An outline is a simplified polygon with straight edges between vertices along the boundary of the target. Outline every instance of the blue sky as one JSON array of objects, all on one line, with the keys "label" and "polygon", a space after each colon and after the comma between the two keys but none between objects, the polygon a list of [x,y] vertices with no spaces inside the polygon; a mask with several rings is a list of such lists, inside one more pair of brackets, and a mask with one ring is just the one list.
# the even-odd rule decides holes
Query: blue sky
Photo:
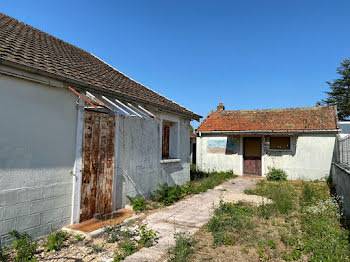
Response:
[{"label": "blue sky", "polygon": [[349,17],[350,1],[340,1],[254,0],[228,1],[184,0],[168,1],[162,0],[94,1],[90,0],[80,1],[13,1],[1,1],[0,11],[64,40],[87,50],[139,82],[203,116],[215,108],[219,102],[223,102],[227,109],[253,109],[314,106],[317,101],[326,96],[322,93],[328,89],[325,81],[336,78],[336,68],[343,59],[350,56],[350,21]]}]

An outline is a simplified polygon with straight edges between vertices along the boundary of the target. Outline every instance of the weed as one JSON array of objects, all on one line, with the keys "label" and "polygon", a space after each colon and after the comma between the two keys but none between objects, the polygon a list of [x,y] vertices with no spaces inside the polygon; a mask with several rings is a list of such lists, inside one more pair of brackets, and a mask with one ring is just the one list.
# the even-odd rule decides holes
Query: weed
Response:
[{"label": "weed", "polygon": [[302,252],[300,250],[296,250],[296,249],[291,252],[289,253],[284,253],[282,256],[283,259],[287,261],[297,260],[302,256]]},{"label": "weed", "polygon": [[166,183],[161,185],[160,185],[158,190],[155,191],[156,197],[156,199],[164,205],[169,205],[179,200],[183,194],[183,192],[181,186],[178,185],[170,186]]},{"label": "weed", "polygon": [[252,216],[255,214],[253,208],[242,202],[236,203],[238,204],[220,202],[219,206],[214,212],[214,216],[209,220],[208,225],[208,231],[213,233],[214,241],[214,245],[234,245],[239,235],[243,234],[247,229],[251,229],[255,226],[252,220]]},{"label": "weed", "polygon": [[144,225],[141,225],[138,231],[138,236],[141,238],[137,241],[142,245],[148,247],[149,247],[153,245],[154,241],[157,241],[157,236],[156,231],[155,233],[152,229],[148,229],[147,226],[147,224],[142,224]]},{"label": "weed", "polygon": [[281,169],[274,168],[270,168],[269,166],[269,171],[266,175],[268,181],[286,181],[287,179],[287,175],[285,171]]},{"label": "weed", "polygon": [[120,243],[119,244],[119,248],[120,246],[121,250],[117,251],[115,255],[116,255],[113,261],[114,262],[118,262],[123,260],[128,256],[138,251],[138,249],[134,242],[130,241],[124,241]]},{"label": "weed", "polygon": [[84,236],[81,234],[77,234],[73,236],[77,241],[79,241],[83,240]]},{"label": "weed", "polygon": [[181,233],[175,233],[174,236],[176,242],[175,246],[169,249],[168,252],[169,257],[168,261],[171,262],[183,262],[188,261],[189,256],[194,252],[195,245],[199,242],[188,234],[183,232],[179,232]]},{"label": "weed", "polygon": [[258,216],[263,217],[261,218],[269,219],[275,212],[276,214],[276,205],[274,204],[263,204],[259,206],[258,205],[257,212]]},{"label": "weed", "polygon": [[91,247],[95,253],[101,253],[103,251],[103,247],[98,245],[92,245]]},{"label": "weed", "polygon": [[33,262],[38,260],[34,258],[33,257],[36,252],[37,246],[37,245],[31,238],[27,233],[20,233],[14,230],[8,233],[13,239],[14,240],[10,243],[16,252],[16,256],[15,261],[18,262],[26,262],[28,261]]},{"label": "weed", "polygon": [[47,237],[47,240],[45,250],[50,251],[56,251],[61,249],[63,245],[65,240],[67,239],[68,235],[66,232],[61,231],[55,232],[52,230],[51,234]]},{"label": "weed", "polygon": [[271,249],[276,249],[277,246],[274,240],[270,239],[266,241],[265,244],[265,245]]},{"label": "weed", "polygon": [[251,190],[244,191],[248,194],[252,194],[264,196],[273,200],[273,204],[278,212],[282,214],[289,214],[296,207],[296,203],[297,196],[294,187],[288,182],[268,182],[264,180],[260,180],[255,189]]},{"label": "weed", "polygon": [[8,248],[4,247],[0,247],[0,261],[3,262],[7,262],[9,257]]},{"label": "weed", "polygon": [[136,234],[125,228],[121,228],[123,227],[119,224],[115,224],[117,225],[109,226],[105,227],[104,229],[105,237],[108,243],[113,243],[117,241],[122,240],[128,239],[134,236]]},{"label": "weed", "polygon": [[133,208],[133,210],[138,211],[142,211],[146,209],[147,208],[147,204],[145,198],[144,198],[140,196],[130,197],[132,196],[127,196],[127,197],[130,202],[130,204]]}]

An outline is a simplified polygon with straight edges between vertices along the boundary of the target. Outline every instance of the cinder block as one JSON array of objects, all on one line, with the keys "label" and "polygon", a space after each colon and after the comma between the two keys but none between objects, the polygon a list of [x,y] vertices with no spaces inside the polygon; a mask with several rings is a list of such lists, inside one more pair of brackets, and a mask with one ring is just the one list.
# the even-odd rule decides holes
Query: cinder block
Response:
[{"label": "cinder block", "polygon": [[60,221],[56,221],[52,223],[52,228],[56,229],[54,230],[58,230],[63,229],[61,228],[70,224],[70,219],[64,219]]},{"label": "cinder block", "polygon": [[11,220],[6,220],[0,221],[0,236],[3,235],[4,235],[11,231],[15,229],[15,225],[16,219],[9,219]]},{"label": "cinder block", "polygon": [[43,199],[41,200],[33,201],[31,207],[31,213],[36,213],[38,212],[50,210],[54,208],[55,207],[54,204],[53,199]]},{"label": "cinder block", "polygon": [[9,219],[24,216],[30,214],[30,203],[28,202],[29,203],[15,204],[17,205],[6,206],[4,207],[3,216],[4,219]]},{"label": "cinder block", "polygon": [[10,205],[18,203],[17,192],[19,190],[8,190],[10,191],[6,191],[0,192],[0,206],[9,205]]},{"label": "cinder block", "polygon": [[34,227],[26,230],[24,231],[28,233],[29,237],[30,236],[34,239],[36,239],[40,237],[42,237],[50,233],[51,231],[51,224],[47,224],[45,225]]},{"label": "cinder block", "polygon": [[62,220],[63,218],[63,216],[64,208],[57,208],[59,209],[54,209],[43,213],[42,216],[42,223],[43,225],[49,223],[54,222],[52,221]]},{"label": "cinder block", "polygon": [[70,206],[72,205],[72,195],[70,194],[68,195],[66,195],[58,197],[53,199],[54,207],[57,208],[61,207]]},{"label": "cinder block", "polygon": [[43,189],[41,188],[28,188],[24,189],[18,190],[18,201],[19,203],[24,202],[26,202],[41,199],[42,197],[42,193]]},{"label": "cinder block", "polygon": [[41,215],[39,214],[34,214],[36,215],[32,215],[18,218],[17,217],[16,228],[18,231],[22,231],[26,229],[29,229],[33,227],[39,226],[41,222]]},{"label": "cinder block", "polygon": [[9,244],[11,243],[13,239],[10,235],[7,234],[0,237],[0,247],[5,246],[11,245]]},{"label": "cinder block", "polygon": [[47,198],[59,196],[65,195],[71,193],[72,186],[73,185],[69,183],[66,183],[62,184],[57,184],[48,186],[43,188],[43,198]]}]

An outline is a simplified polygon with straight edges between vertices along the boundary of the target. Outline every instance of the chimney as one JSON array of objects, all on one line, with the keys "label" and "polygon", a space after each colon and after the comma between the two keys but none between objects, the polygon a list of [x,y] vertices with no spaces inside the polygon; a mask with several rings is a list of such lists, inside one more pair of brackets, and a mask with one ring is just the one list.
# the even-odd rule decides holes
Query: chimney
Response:
[{"label": "chimney", "polygon": [[224,107],[223,103],[219,103],[219,105],[217,107],[217,111],[224,111],[225,109],[225,105]]}]

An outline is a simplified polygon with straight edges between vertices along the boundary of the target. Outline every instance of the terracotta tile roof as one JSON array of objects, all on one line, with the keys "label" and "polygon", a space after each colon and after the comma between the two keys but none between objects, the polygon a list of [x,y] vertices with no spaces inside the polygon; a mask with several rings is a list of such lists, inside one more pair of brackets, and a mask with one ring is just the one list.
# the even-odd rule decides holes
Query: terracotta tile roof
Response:
[{"label": "terracotta tile roof", "polygon": [[212,111],[203,121],[197,129],[197,131],[260,131],[306,130],[332,130],[337,129],[337,119],[335,106],[321,106],[319,107],[293,108],[279,109],[255,110],[221,111]]},{"label": "terracotta tile roof", "polygon": [[94,86],[98,88],[111,90],[123,95],[141,100],[161,107],[172,112],[177,112],[193,119],[199,119],[200,116],[179,105],[174,102],[131,79],[93,55],[75,46],[70,44],[19,21],[4,14],[0,13],[0,63],[2,59],[39,69],[49,73],[83,82]]}]

